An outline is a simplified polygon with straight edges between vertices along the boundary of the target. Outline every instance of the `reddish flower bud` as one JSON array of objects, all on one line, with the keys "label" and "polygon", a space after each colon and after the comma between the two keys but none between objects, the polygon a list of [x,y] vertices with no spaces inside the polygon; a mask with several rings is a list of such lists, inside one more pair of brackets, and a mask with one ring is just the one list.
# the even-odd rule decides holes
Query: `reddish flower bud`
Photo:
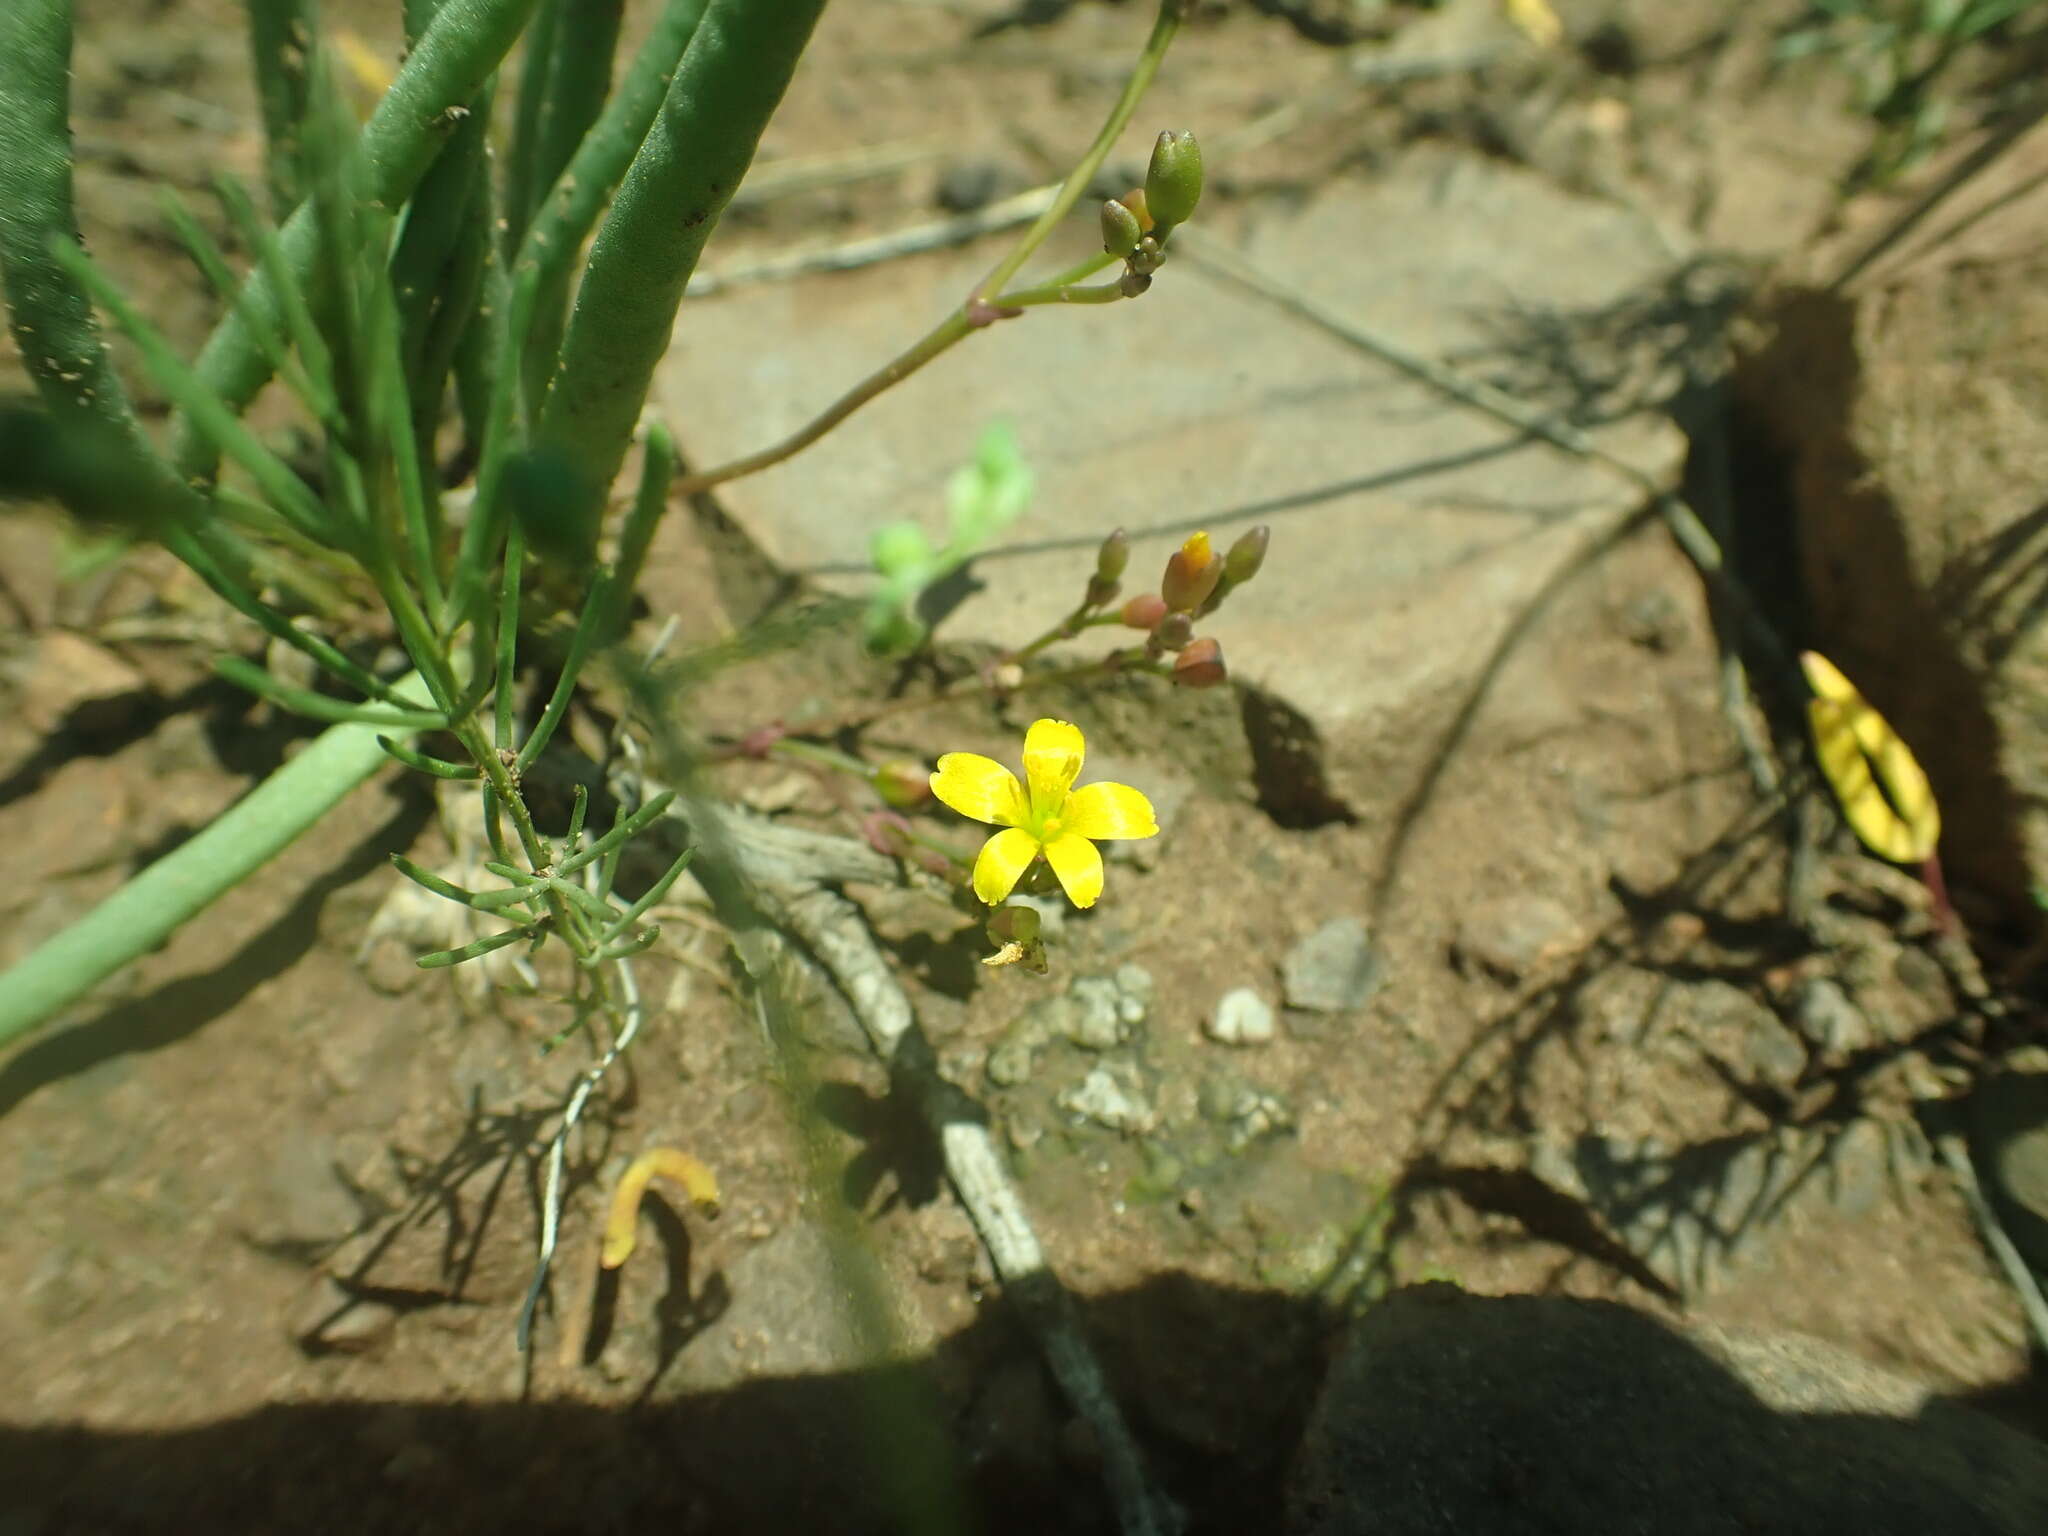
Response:
[{"label": "reddish flower bud", "polygon": [[1194,688],[1210,687],[1225,682],[1227,672],[1220,645],[1214,638],[1204,637],[1189,643],[1180,653],[1173,668],[1172,679],[1178,685]]},{"label": "reddish flower bud", "polygon": [[1161,594],[1170,609],[1190,613],[1199,608],[1214,590],[1223,573],[1223,561],[1215,555],[1206,532],[1196,532],[1169,559],[1162,581]]},{"label": "reddish flower bud", "polygon": [[1169,612],[1165,599],[1156,594],[1147,593],[1134,596],[1127,600],[1120,611],[1120,620],[1125,625],[1136,630],[1151,631]]},{"label": "reddish flower bud", "polygon": [[873,770],[872,781],[875,789],[886,804],[898,810],[911,809],[921,805],[931,797],[930,770],[922,764],[908,759],[897,758],[884,761]]},{"label": "reddish flower bud", "polygon": [[886,857],[902,859],[910,855],[914,846],[910,839],[910,823],[903,817],[892,812],[876,812],[863,819],[861,826],[863,836],[870,846]]},{"label": "reddish flower bud", "polygon": [[1259,571],[1265,558],[1270,538],[1270,526],[1261,524],[1256,526],[1241,536],[1233,544],[1225,557],[1226,572],[1233,586],[1241,585],[1251,580]]}]

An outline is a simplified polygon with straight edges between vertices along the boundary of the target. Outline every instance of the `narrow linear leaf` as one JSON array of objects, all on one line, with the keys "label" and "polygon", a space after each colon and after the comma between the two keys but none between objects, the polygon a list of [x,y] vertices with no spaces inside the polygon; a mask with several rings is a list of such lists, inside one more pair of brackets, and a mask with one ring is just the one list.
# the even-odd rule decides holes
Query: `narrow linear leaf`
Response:
[{"label": "narrow linear leaf", "polygon": [[532,929],[514,928],[458,948],[431,953],[418,957],[415,964],[423,969],[444,968],[474,960],[500,949],[536,936]]},{"label": "narrow linear leaf", "polygon": [[379,736],[378,743],[390,756],[406,766],[438,778],[457,781],[479,779],[482,771],[474,764],[463,764],[430,756],[387,736]]},{"label": "narrow linear leaf", "polygon": [[446,718],[437,712],[412,712],[353,705],[281,682],[264,669],[240,657],[224,656],[215,659],[215,668],[224,678],[271,702],[306,717],[333,723],[352,723],[410,732],[445,729]]}]

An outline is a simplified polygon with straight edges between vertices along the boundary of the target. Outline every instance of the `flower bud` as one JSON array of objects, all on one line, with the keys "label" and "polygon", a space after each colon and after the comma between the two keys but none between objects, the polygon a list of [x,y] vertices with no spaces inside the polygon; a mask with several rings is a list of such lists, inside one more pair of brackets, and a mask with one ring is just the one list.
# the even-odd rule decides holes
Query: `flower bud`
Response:
[{"label": "flower bud", "polygon": [[1214,638],[1205,637],[1192,641],[1178,655],[1172,673],[1174,684],[1194,688],[1204,688],[1222,683],[1228,677],[1220,645]]},{"label": "flower bud", "polygon": [[1147,204],[1145,191],[1141,188],[1134,188],[1118,199],[1137,219],[1143,233],[1150,233],[1154,226],[1154,220]]},{"label": "flower bud", "polygon": [[863,819],[861,826],[863,836],[869,845],[885,857],[903,859],[911,854],[913,847],[910,837],[910,823],[903,817],[892,812],[876,812]]},{"label": "flower bud", "polygon": [[1025,904],[1000,906],[992,915],[986,927],[986,933],[991,942],[1001,945],[1013,942],[1029,946],[1041,937],[1042,915],[1035,907]]},{"label": "flower bud", "polygon": [[1192,639],[1192,619],[1187,613],[1175,611],[1165,616],[1152,632],[1152,643],[1155,648],[1165,651],[1177,651],[1189,644]]},{"label": "flower bud", "polygon": [[874,788],[886,804],[898,810],[911,809],[922,804],[931,797],[930,772],[924,765],[909,759],[897,758],[884,761],[873,770],[871,777]]},{"label": "flower bud", "polygon": [[899,522],[877,530],[872,539],[871,554],[875,569],[885,577],[901,576],[917,570],[929,563],[931,556],[930,544],[922,530],[915,523]]},{"label": "flower bud", "polygon": [[1168,607],[1176,611],[1191,612],[1198,608],[1214,590],[1223,570],[1223,562],[1215,555],[1206,532],[1196,532],[1168,560],[1160,591]]},{"label": "flower bud", "polygon": [[1225,570],[1232,586],[1241,585],[1251,580],[1259,571],[1263,563],[1270,539],[1270,526],[1261,524],[1254,527],[1234,542],[1225,557]]},{"label": "flower bud", "polygon": [[1091,575],[1087,584],[1085,596],[1085,605],[1090,608],[1099,608],[1107,606],[1120,592],[1120,584],[1114,580],[1103,578],[1100,574]]},{"label": "flower bud", "polygon": [[1203,191],[1203,168],[1199,147],[1191,130],[1178,133],[1162,132],[1155,144],[1148,168],[1145,187],[1146,203],[1154,224],[1161,234],[1186,221],[1195,210]]},{"label": "flower bud", "polygon": [[1150,631],[1167,615],[1168,609],[1164,599],[1156,594],[1147,593],[1134,596],[1125,602],[1120,612],[1120,619],[1124,625],[1137,630]]},{"label": "flower bud", "polygon": [[1123,528],[1118,528],[1105,538],[1098,551],[1096,573],[1102,580],[1113,583],[1119,580],[1127,567],[1129,558],[1129,539]]},{"label": "flower bud", "polygon": [[1136,249],[1145,232],[1136,214],[1124,204],[1114,199],[1103,202],[1100,212],[1104,249],[1108,255],[1121,259],[1127,257]]}]

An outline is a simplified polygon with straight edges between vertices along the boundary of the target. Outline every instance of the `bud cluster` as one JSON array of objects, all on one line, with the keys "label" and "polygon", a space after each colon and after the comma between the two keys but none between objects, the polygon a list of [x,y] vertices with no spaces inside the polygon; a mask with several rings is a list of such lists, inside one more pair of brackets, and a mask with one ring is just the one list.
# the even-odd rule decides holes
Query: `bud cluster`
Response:
[{"label": "bud cluster", "polygon": [[1149,289],[1153,274],[1164,261],[1166,245],[1173,230],[1191,217],[1202,195],[1204,176],[1200,148],[1191,131],[1161,133],[1153,148],[1144,186],[1103,204],[1100,211],[1104,251],[1126,264],[1120,285],[1125,296],[1134,297]]},{"label": "bud cluster", "polygon": [[1167,560],[1158,592],[1135,595],[1124,603],[1118,615],[1124,625],[1147,633],[1146,654],[1154,660],[1173,653],[1172,680],[1185,687],[1208,687],[1223,682],[1228,676],[1219,641],[1195,633],[1195,623],[1214,611],[1230,591],[1254,578],[1261,566],[1270,540],[1270,527],[1260,524],[1244,534],[1223,555],[1216,552],[1206,532],[1193,533]]}]

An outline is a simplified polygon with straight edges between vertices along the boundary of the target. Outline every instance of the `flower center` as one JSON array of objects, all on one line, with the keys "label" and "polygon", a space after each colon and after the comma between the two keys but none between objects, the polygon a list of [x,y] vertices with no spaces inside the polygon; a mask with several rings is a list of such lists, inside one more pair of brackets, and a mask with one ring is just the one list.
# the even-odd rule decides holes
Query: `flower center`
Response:
[{"label": "flower center", "polygon": [[1060,834],[1062,827],[1062,818],[1056,815],[1045,818],[1042,822],[1040,830],[1042,841],[1050,841]]}]

